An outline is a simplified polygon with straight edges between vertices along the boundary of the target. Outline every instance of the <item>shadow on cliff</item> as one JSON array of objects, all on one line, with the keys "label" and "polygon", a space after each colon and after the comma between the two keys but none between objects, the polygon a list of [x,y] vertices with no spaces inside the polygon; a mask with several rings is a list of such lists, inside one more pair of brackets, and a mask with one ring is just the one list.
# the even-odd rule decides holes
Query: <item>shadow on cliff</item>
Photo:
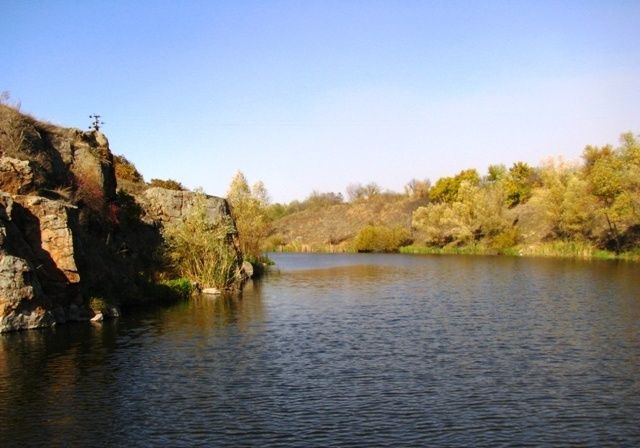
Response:
[{"label": "shadow on cliff", "polygon": [[[44,248],[42,239],[43,227],[39,218],[28,209],[15,202],[12,207],[11,219],[15,225],[8,228],[8,238],[13,241],[22,241],[26,244],[17,247],[15,255],[30,260],[33,266],[35,274],[39,281],[47,298],[54,303],[66,307],[73,302],[77,305],[82,304],[78,282],[70,281],[69,276],[77,275],[77,273],[66,273],[59,268],[59,264],[52,258],[51,253]],[[75,215],[71,215],[72,220]]]},{"label": "shadow on cliff", "polygon": [[82,277],[81,287],[83,296],[87,297],[96,296],[104,298],[112,305],[125,306],[146,302],[154,299],[152,288],[157,273],[163,269],[163,239],[158,226],[144,222],[141,218],[143,211],[131,195],[119,190],[114,201],[107,204],[103,213],[98,213],[93,209],[85,207],[80,208],[77,237],[79,250],[77,254],[78,267]]}]

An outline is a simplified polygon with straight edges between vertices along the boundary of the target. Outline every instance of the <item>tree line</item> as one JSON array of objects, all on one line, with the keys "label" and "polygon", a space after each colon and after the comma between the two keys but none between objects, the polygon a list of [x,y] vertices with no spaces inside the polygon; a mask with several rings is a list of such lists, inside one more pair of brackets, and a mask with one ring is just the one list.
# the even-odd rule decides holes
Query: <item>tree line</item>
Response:
[{"label": "tree line", "polygon": [[509,167],[502,164],[491,165],[483,176],[475,169],[466,169],[453,176],[443,177],[432,184],[428,179],[407,182],[403,194],[384,190],[375,183],[348,185],[346,199],[339,193],[312,192],[304,201],[267,205],[265,213],[272,220],[315,207],[326,207],[338,204],[385,200],[389,201],[413,198],[420,200],[420,206],[413,211],[410,229],[390,228],[381,223],[354,230],[353,250],[392,251],[411,243],[413,248],[430,248],[449,249],[474,247],[479,252],[507,252],[514,247],[526,252],[535,246],[571,244],[589,251],[605,250],[617,253],[640,250],[640,139],[631,132],[621,136],[619,145],[586,146],[579,161],[567,162],[560,159],[549,159],[534,167],[524,162],[517,162]]},{"label": "tree line", "polygon": [[620,146],[586,146],[580,163],[571,163],[550,159],[536,168],[520,161],[507,168],[503,165],[491,165],[485,177],[479,176],[476,170],[465,170],[455,176],[442,178],[429,190],[429,204],[416,210],[413,215],[412,225],[420,234],[423,244],[439,247],[479,244],[498,249],[506,248],[529,242],[570,241],[592,244],[596,248],[607,249],[618,253],[638,248],[640,241],[640,141],[631,132],[621,135]]}]

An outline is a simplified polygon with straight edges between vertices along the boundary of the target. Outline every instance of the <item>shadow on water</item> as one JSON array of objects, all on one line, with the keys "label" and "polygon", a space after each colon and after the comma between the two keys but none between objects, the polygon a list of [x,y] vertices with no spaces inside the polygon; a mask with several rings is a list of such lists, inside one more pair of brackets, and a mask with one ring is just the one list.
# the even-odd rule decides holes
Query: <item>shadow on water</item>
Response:
[{"label": "shadow on water", "polygon": [[[184,371],[198,354],[207,351],[207,339],[224,335],[229,326],[245,333],[253,321],[264,319],[264,310],[260,298],[260,282],[250,282],[241,295],[202,296],[170,304],[156,304],[128,310],[123,317],[99,323],[71,323],[47,329],[0,334],[0,438],[2,447],[33,445],[42,442],[52,446],[66,446],[83,441],[120,440],[124,447],[128,436],[120,431],[131,418],[129,403],[146,390],[149,383],[159,383],[157,366],[167,375]],[[149,392],[158,394],[160,390],[156,384]]]}]

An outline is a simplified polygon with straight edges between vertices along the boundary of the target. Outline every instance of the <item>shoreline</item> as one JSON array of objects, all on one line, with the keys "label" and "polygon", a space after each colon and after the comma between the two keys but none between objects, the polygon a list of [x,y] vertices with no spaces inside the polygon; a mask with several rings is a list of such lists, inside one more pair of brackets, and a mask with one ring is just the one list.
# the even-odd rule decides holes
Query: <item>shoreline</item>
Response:
[{"label": "shoreline", "polygon": [[[589,261],[594,260],[611,260],[631,262],[636,263],[640,262],[640,251],[628,251],[617,254],[613,251],[601,250],[584,243],[568,242],[553,242],[547,243],[515,246],[503,249],[490,248],[476,245],[453,247],[443,247],[411,245],[400,247],[398,251],[390,252],[377,252],[382,253],[416,255],[462,255],[495,256],[538,258],[576,259]],[[267,251],[273,253],[327,254],[357,254],[358,252],[351,250],[338,250],[334,247],[330,250],[324,250],[316,248],[312,250],[292,250],[284,249]]]}]

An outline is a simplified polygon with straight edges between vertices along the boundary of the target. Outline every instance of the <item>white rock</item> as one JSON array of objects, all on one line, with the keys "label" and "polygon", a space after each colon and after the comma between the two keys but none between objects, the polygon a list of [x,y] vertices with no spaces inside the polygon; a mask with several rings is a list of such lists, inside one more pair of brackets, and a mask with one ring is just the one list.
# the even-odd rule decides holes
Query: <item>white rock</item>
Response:
[{"label": "white rock", "polygon": [[221,294],[220,290],[217,290],[219,289],[212,287],[208,287],[210,288],[204,288],[202,291],[203,294],[212,295],[217,295]]},{"label": "white rock", "polygon": [[254,275],[254,271],[253,266],[250,262],[246,261],[245,260],[242,264],[242,269],[244,272],[247,278],[252,278]]}]

